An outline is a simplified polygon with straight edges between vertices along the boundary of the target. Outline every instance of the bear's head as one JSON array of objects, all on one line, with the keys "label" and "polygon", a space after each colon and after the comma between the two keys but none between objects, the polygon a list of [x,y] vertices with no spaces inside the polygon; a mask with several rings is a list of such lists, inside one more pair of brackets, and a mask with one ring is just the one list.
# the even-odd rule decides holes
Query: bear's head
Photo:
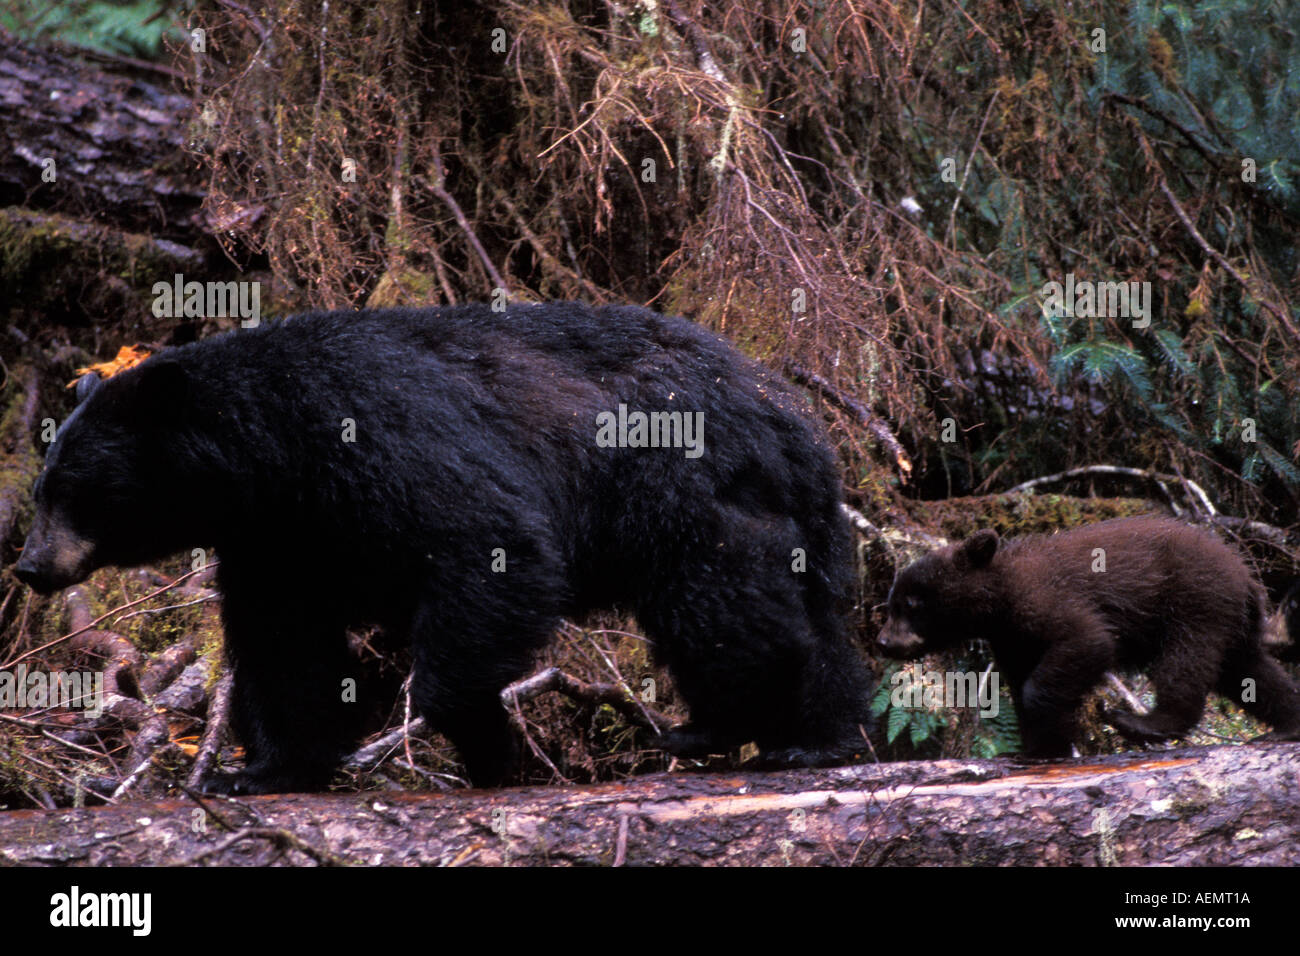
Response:
[{"label": "bear's head", "polygon": [[80,582],[96,569],[108,565],[131,566],[159,559],[185,546],[177,535],[180,516],[167,512],[177,501],[177,449],[171,422],[177,413],[176,400],[184,394],[185,372],[178,363],[157,356],[135,368],[103,381],[93,372],[79,380],[77,388],[78,405],[57,432],[47,452],[44,467],[34,487],[35,516],[14,574],[39,593],[50,593]]},{"label": "bear's head", "polygon": [[998,589],[993,562],[1001,540],[995,531],[986,529],[977,532],[964,542],[942,548],[921,558],[897,574],[887,600],[888,619],[879,636],[879,643],[887,656],[908,659],[949,647],[974,634],[973,630],[996,597]]}]

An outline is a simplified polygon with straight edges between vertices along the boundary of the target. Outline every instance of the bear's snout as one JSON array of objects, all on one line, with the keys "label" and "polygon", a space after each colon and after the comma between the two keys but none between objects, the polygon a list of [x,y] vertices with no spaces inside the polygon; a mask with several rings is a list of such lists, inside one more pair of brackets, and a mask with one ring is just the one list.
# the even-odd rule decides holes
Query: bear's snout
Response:
[{"label": "bear's snout", "polygon": [[72,532],[66,527],[38,513],[14,571],[19,580],[41,595],[49,594],[85,580],[93,569],[93,543]]},{"label": "bear's snout", "polygon": [[24,554],[15,567],[14,572],[20,581],[42,595],[51,593],[56,589],[48,573],[34,560]]},{"label": "bear's snout", "polygon": [[897,658],[909,658],[921,655],[925,641],[904,621],[892,618],[885,625],[879,635],[878,642],[887,656]]}]

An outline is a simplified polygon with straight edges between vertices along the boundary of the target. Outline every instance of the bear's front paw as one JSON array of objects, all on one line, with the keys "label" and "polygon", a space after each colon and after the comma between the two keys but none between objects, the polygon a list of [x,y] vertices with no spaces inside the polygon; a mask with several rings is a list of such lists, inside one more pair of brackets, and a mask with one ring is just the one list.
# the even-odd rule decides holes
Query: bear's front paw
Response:
[{"label": "bear's front paw", "polygon": [[234,773],[213,773],[203,780],[199,788],[200,792],[206,795],[219,796],[242,796],[265,792],[257,786],[257,777],[244,772]]},{"label": "bear's front paw", "polygon": [[234,797],[273,793],[308,792],[322,789],[324,781],[318,775],[267,771],[250,768],[235,773],[211,774],[202,784],[200,789],[203,794]]},{"label": "bear's front paw", "polygon": [[856,746],[850,742],[834,745],[802,747],[794,746],[762,751],[760,764],[763,768],[772,770],[821,768],[848,765],[858,762],[867,751],[866,741],[859,741]]},{"label": "bear's front paw", "polygon": [[703,758],[716,754],[726,754],[731,747],[719,741],[714,735],[698,730],[688,724],[670,730],[658,736],[653,745],[679,758]]}]

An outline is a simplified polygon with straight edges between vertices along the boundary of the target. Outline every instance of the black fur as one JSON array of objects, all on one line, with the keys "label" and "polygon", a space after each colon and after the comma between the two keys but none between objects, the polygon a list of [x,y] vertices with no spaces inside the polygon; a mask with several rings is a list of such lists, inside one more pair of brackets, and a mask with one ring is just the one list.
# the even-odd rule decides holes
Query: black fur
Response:
[{"label": "black fur", "polygon": [[[689,703],[691,723],[668,740],[680,752],[716,752],[754,739],[773,760],[820,764],[841,759],[862,742],[857,726],[866,716],[866,672],[843,632],[841,615],[850,577],[849,542],[834,459],[806,418],[803,400],[766,371],[694,324],[638,308],[555,303],[493,311],[485,306],[308,314],[171,350],[100,384],[64,427],[37,488],[38,521],[18,572],[35,587],[62,588],[104,564],[138,564],[196,544],[216,546],[228,656],[235,672],[234,724],[250,755],[247,770],[215,788],[251,792],[320,787],[357,738],[356,706],[342,703],[341,682],[353,674],[344,628],[370,622],[414,643],[414,702],[430,724],[453,740],[474,783],[496,784],[511,770],[515,746],[498,694],[524,674],[560,618],[618,605],[633,611]],[[704,455],[688,459],[681,448],[597,448],[596,416],[622,403],[634,410],[704,412]],[[90,542],[89,555],[56,543],[60,528],[66,540]],[[807,552],[807,572],[791,570],[796,547]],[[496,548],[506,552],[506,573],[491,570]],[[345,420],[355,420],[356,443],[341,441]]]}]

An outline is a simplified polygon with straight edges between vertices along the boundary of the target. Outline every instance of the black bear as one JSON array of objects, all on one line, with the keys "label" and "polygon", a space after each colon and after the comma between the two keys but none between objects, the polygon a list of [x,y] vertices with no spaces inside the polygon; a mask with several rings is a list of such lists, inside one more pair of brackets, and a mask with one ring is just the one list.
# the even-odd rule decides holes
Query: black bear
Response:
[{"label": "black bear", "polygon": [[841,617],[853,572],[835,460],[807,417],[807,402],[774,375],[695,324],[640,308],[554,303],[494,310],[485,305],[313,313],[167,350],[93,387],[57,434],[35,488],[37,514],[16,573],[44,593],[79,582],[100,565],[137,565],[195,545],[217,549],[227,655],[235,677],[232,724],[249,752],[245,771],[209,784],[212,789],[248,793],[321,787],[358,736],[354,706],[343,702],[342,684],[352,672],[345,631],[368,623],[414,647],[413,700],[428,723],[453,741],[474,784],[492,786],[508,775],[516,748],[498,692],[525,673],[561,617],[613,606],[633,611],[691,710],[690,723],[666,736],[665,747],[682,755],[716,753],[753,740],[771,762],[802,766],[840,761],[861,747],[868,692],[865,666],[846,636]]},{"label": "black bear", "polygon": [[991,529],[923,557],[898,573],[888,598],[888,620],[878,640],[888,655],[908,658],[948,647],[966,638],[986,638],[1015,703],[1026,754],[1038,757],[1069,756],[1076,729],[1075,715],[1083,699],[1111,669],[1150,668],[1157,704],[1148,716],[1110,710],[1104,718],[1132,742],[1157,742],[1181,736],[1197,724],[1211,689],[1236,701],[1275,729],[1266,739],[1300,740],[1300,690],[1263,648],[1264,592],[1237,552],[1212,534],[1171,519],[1149,516],[1112,520],[1053,535],[1033,535],[1003,543]]}]

